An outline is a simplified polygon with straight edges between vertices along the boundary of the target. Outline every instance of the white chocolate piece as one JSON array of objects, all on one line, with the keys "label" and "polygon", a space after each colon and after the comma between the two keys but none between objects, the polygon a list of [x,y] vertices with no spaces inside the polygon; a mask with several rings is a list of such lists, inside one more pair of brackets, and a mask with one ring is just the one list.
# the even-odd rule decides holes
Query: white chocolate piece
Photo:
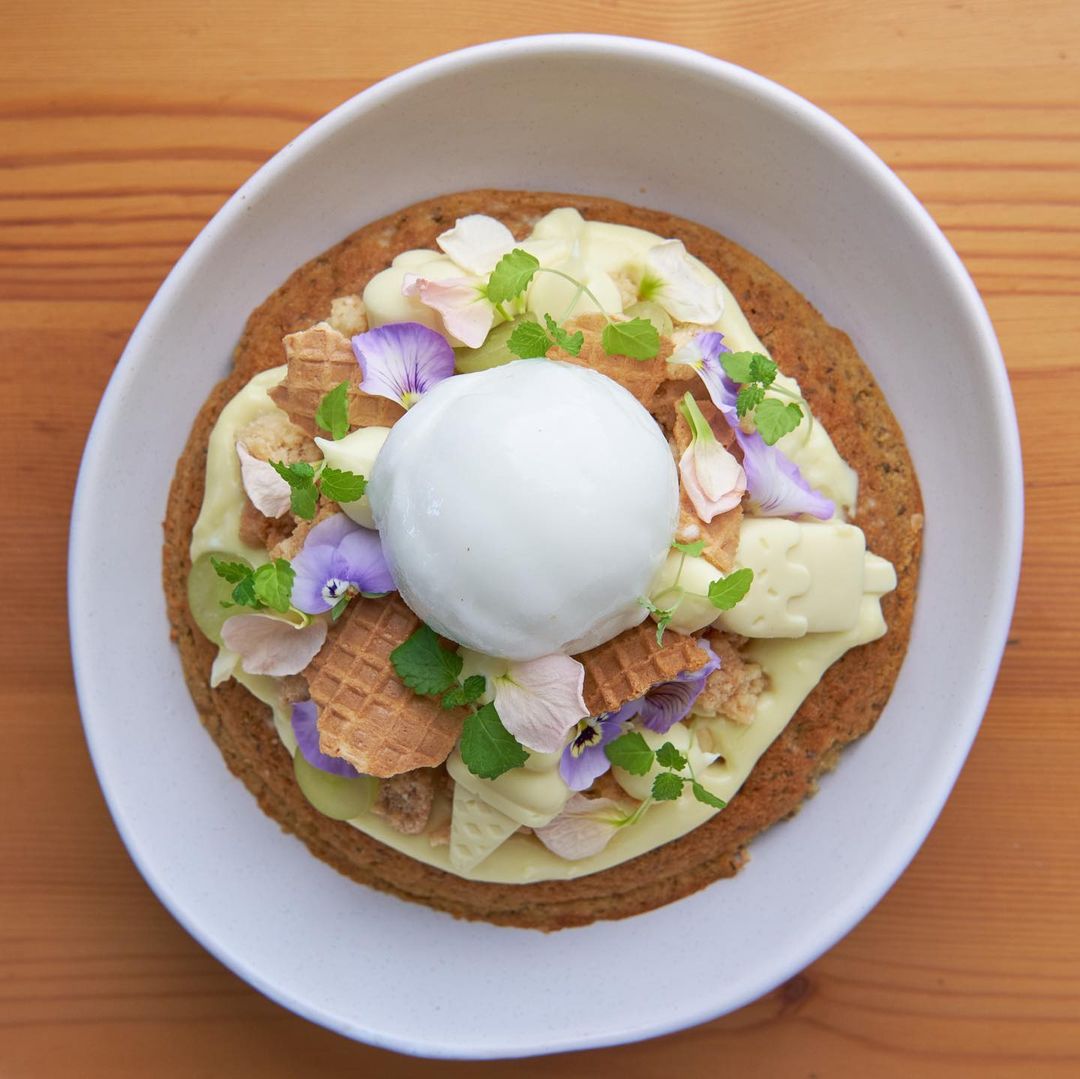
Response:
[{"label": "white chocolate piece", "polygon": [[[401,291],[406,273],[433,280],[443,280],[469,276],[447,257],[436,251],[419,249],[402,253],[393,260],[391,266],[377,274],[368,282],[363,294],[369,328],[374,328],[390,323],[411,321],[420,323],[445,335],[442,319],[438,312],[421,302],[418,297],[404,296]],[[458,340],[448,337],[452,345],[460,345]]]},{"label": "white chocolate piece", "polygon": [[456,871],[467,872],[475,868],[508,839],[520,827],[517,822],[494,808],[458,782],[454,790],[449,849],[450,863]]},{"label": "white chocolate piece", "polygon": [[753,638],[797,638],[809,633],[832,632],[850,629],[857,622],[864,586],[865,537],[858,527],[837,521],[806,523],[777,518],[744,518],[741,528],[735,566],[754,570],[754,580],[747,595],[732,610],[721,613],[714,624],[729,632]]},{"label": "white chocolate piece", "polygon": [[534,828],[543,826],[560,813],[571,794],[558,772],[560,753],[545,754],[532,752],[523,767],[510,770],[493,780],[482,779],[469,772],[456,748],[447,760],[447,770],[458,786],[468,790],[519,824]]},{"label": "white chocolate piece", "polygon": [[[316,437],[315,442],[319,447],[328,466],[369,478],[375,461],[390,431],[387,427],[372,426],[354,431],[338,441]],[[360,499],[340,505],[340,509],[352,520],[365,528],[373,529],[375,524],[366,492]]]}]

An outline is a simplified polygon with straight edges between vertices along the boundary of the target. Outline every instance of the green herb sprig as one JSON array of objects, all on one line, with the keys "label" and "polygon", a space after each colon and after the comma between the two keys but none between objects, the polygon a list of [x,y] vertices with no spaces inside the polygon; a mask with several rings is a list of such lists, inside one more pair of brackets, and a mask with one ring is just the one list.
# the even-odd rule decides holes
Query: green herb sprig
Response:
[{"label": "green herb sprig", "polygon": [[612,764],[634,775],[645,776],[657,765],[661,770],[653,779],[650,798],[656,802],[677,800],[682,794],[685,786],[689,782],[694,797],[700,802],[717,809],[724,809],[727,803],[705,788],[696,777],[687,755],[678,750],[671,742],[665,742],[656,750],[652,749],[641,734],[635,731],[619,736],[605,747],[605,753]]},{"label": "green herb sprig", "polygon": [[[720,361],[728,377],[740,385],[736,400],[736,412],[739,417],[750,416],[764,442],[770,446],[798,426],[804,415],[802,405],[807,404],[802,398],[775,384],[778,369],[776,363],[761,353],[745,352],[721,353]],[[793,399],[787,403],[765,395],[767,390]]]},{"label": "green herb sprig", "polygon": [[[501,258],[490,276],[486,289],[487,298],[504,317],[509,317],[502,305],[516,299],[523,293],[537,273],[549,273],[569,281],[578,290],[567,310],[571,310],[581,294],[588,296],[603,315],[607,323],[602,334],[602,346],[609,355],[626,357],[637,360],[647,360],[658,356],[660,348],[660,334],[649,320],[639,317],[624,321],[614,321],[587,285],[561,270],[541,266],[539,260],[521,248],[516,248]],[[516,355],[523,358],[542,356],[555,344],[576,358],[584,342],[584,335],[580,330],[570,334],[549,314],[544,314],[544,325],[528,319],[516,327],[507,342],[507,348]]]}]

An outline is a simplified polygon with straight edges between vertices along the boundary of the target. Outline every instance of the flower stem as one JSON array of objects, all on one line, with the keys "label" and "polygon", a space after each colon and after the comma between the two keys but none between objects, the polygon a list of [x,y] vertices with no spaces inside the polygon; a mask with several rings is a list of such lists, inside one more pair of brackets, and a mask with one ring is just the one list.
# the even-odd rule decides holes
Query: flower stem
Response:
[{"label": "flower stem", "polygon": [[592,291],[582,282],[571,275],[557,269],[546,267],[539,267],[535,273],[550,273],[562,278],[577,287],[578,291],[568,309],[567,314],[571,311],[582,293],[586,295],[594,304],[610,325],[614,321]]}]

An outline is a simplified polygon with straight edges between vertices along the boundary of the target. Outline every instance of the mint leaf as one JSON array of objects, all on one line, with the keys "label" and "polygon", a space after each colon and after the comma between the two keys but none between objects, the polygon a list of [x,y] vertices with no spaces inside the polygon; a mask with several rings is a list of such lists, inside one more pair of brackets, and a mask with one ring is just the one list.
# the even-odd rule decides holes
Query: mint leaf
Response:
[{"label": "mint leaf", "polygon": [[442,708],[447,709],[463,706],[477,700],[484,692],[486,685],[486,678],[482,675],[470,675],[462,685],[452,687],[444,696],[442,700]]},{"label": "mint leaf", "polygon": [[767,445],[773,445],[779,438],[793,430],[799,425],[803,415],[802,409],[794,402],[784,403],[774,398],[765,398],[754,410],[754,422],[758,432]]},{"label": "mint leaf", "polygon": [[310,463],[303,461],[290,462],[270,461],[271,466],[290,486],[290,499],[292,512],[301,519],[310,520],[314,518],[318,497],[314,479],[314,469]]},{"label": "mint leaf", "polygon": [[720,610],[730,610],[745,597],[752,583],[754,575],[752,569],[747,568],[737,570],[723,578],[710,582],[708,590],[708,597],[711,603]]},{"label": "mint leaf", "polygon": [[521,358],[537,358],[544,357],[551,346],[551,341],[542,327],[534,321],[526,320],[515,327],[508,340],[506,346],[513,354]]},{"label": "mint leaf", "polygon": [[646,319],[638,317],[625,322],[609,323],[605,328],[602,335],[602,343],[605,350],[609,355],[616,355],[641,360],[651,359],[659,353],[660,345],[659,335],[654,325]]},{"label": "mint leaf", "polygon": [[429,695],[442,693],[454,686],[462,668],[462,658],[442,645],[437,635],[426,624],[422,624],[408,639],[391,652],[390,659],[394,669],[405,685],[418,694]]},{"label": "mint leaf", "polygon": [[279,558],[272,562],[259,566],[254,572],[252,580],[255,597],[270,608],[282,613],[286,612],[290,609],[292,588],[295,576],[295,572],[287,560]]},{"label": "mint leaf", "polygon": [[238,583],[252,576],[254,571],[250,565],[245,562],[225,562],[211,556],[211,564],[218,576],[231,583]]},{"label": "mint leaf", "polygon": [[746,384],[739,389],[736,400],[736,407],[737,415],[741,417],[754,410],[765,398],[764,388],[756,384]]},{"label": "mint leaf", "polygon": [[514,299],[525,290],[540,264],[536,258],[522,249],[516,248],[501,258],[492,273],[487,286],[487,298],[493,305]]},{"label": "mint leaf", "polygon": [[685,778],[672,772],[662,772],[655,777],[651,793],[654,800],[659,801],[669,801],[678,799],[682,793]]},{"label": "mint leaf", "polygon": [[505,729],[493,703],[489,703],[467,717],[463,725],[459,746],[462,759],[471,773],[485,779],[493,779],[514,768],[522,766],[530,756],[513,735]]},{"label": "mint leaf", "polygon": [[557,345],[572,356],[578,357],[584,342],[584,335],[582,331],[577,331],[572,334],[563,328],[554,320],[550,314],[545,314],[544,319],[548,330]]},{"label": "mint leaf", "polygon": [[771,386],[777,374],[777,364],[761,353],[753,353],[751,357],[749,368],[749,381],[761,383],[765,387]]},{"label": "mint leaf", "polygon": [[701,783],[696,780],[692,782],[692,791],[696,799],[704,804],[711,806],[717,809],[722,809],[726,807],[727,803],[707,790]]},{"label": "mint leaf", "polygon": [[289,463],[281,461],[269,461],[271,465],[275,470],[289,485],[293,489],[306,486],[314,481],[314,467],[307,461],[297,461]]},{"label": "mint leaf", "polygon": [[722,366],[729,378],[738,383],[746,383],[752,381],[751,374],[752,360],[759,354],[743,351],[744,352],[721,353],[719,359]]},{"label": "mint leaf", "polygon": [[362,497],[366,489],[367,483],[366,478],[349,471],[336,469],[328,466],[323,469],[320,478],[320,486],[323,495],[333,501],[340,503],[352,502]]},{"label": "mint leaf", "polygon": [[673,548],[691,557],[700,557],[706,545],[706,541],[702,539],[691,543],[684,543],[674,542],[672,545]]},{"label": "mint leaf", "polygon": [[348,406],[347,396],[349,383],[346,379],[323,397],[315,414],[315,421],[318,426],[330,433],[332,439],[337,440],[345,437],[349,429]]},{"label": "mint leaf", "polygon": [[257,610],[262,608],[263,604],[256,598],[254,577],[253,573],[236,584],[231,594],[231,598],[236,605],[252,607]]},{"label": "mint leaf", "polygon": [[670,742],[664,742],[656,752],[656,760],[659,765],[664,768],[679,770],[685,768],[688,762],[687,757],[683,754]]},{"label": "mint leaf", "polygon": [[634,775],[645,775],[652,767],[655,755],[641,734],[637,732],[632,732],[620,736],[604,747],[605,754],[612,764]]}]

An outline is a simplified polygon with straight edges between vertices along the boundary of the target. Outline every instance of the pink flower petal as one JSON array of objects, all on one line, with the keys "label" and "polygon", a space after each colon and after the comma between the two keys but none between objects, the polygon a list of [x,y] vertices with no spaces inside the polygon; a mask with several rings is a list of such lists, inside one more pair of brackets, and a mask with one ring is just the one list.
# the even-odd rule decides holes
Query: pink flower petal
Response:
[{"label": "pink flower petal", "polygon": [[512,663],[506,675],[493,679],[496,708],[504,726],[527,748],[538,752],[553,753],[562,749],[570,731],[580,720],[588,716],[588,710],[583,698],[584,667],[577,661],[559,653],[524,662]]},{"label": "pink flower petal", "polygon": [[535,835],[551,851],[564,859],[573,861],[590,857],[602,851],[618,830],[626,814],[623,808],[613,800],[605,798],[590,799],[581,794],[575,794],[569,799],[561,813],[545,826],[535,829]]},{"label": "pink flower petal", "polygon": [[242,483],[247,496],[258,511],[266,517],[276,518],[290,510],[291,498],[289,485],[273,468],[269,463],[251,455],[243,442],[236,442],[236,451],[240,461]]},{"label": "pink flower petal", "polygon": [[645,255],[646,276],[660,283],[653,295],[654,299],[664,307],[675,320],[710,326],[719,319],[723,312],[723,295],[717,283],[708,279],[694,264],[680,240],[667,240],[651,248]]},{"label": "pink flower petal", "polygon": [[426,279],[413,274],[405,274],[401,294],[420,298],[421,302],[437,311],[442,318],[446,332],[469,347],[476,348],[483,344],[494,322],[494,308],[481,292],[481,281],[470,278],[456,278],[441,280]]},{"label": "pink flower petal", "polygon": [[707,524],[716,516],[733,508],[740,502],[746,490],[746,474],[738,460],[718,442],[694,439],[679,461],[679,470],[683,485],[700,519]]},{"label": "pink flower petal", "polygon": [[483,276],[489,275],[502,256],[513,248],[515,241],[513,234],[501,221],[485,215],[473,214],[457,220],[454,228],[439,235],[436,241],[441,249],[458,265],[472,274]]},{"label": "pink flower petal", "polygon": [[246,673],[282,676],[300,673],[310,662],[322,647],[327,635],[327,626],[324,620],[318,619],[301,628],[288,621],[268,614],[252,613],[232,616],[222,626],[221,635],[226,648],[239,654],[241,666]]}]

